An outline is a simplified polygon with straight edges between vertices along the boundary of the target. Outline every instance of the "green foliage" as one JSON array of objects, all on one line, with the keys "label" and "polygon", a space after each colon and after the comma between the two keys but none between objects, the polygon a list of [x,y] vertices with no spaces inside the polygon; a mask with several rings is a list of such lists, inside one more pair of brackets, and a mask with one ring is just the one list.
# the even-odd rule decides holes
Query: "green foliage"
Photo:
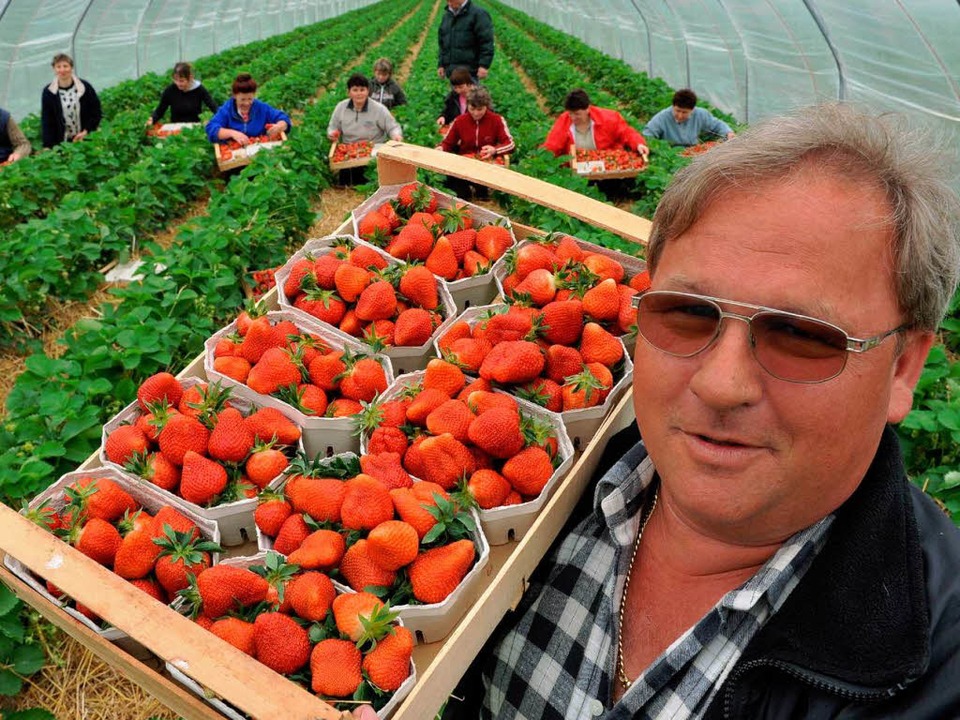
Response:
[{"label": "green foliage", "polygon": [[45,655],[43,650],[27,632],[27,624],[22,616],[25,612],[25,608],[21,601],[5,586],[0,583],[0,696],[13,696],[21,691],[24,680],[41,669],[45,663]]}]

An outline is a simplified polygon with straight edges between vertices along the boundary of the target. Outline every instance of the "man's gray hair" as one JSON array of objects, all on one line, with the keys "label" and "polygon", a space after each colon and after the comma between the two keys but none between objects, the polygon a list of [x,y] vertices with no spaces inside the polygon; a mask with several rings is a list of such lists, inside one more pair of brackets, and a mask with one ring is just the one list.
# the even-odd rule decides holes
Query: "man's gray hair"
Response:
[{"label": "man's gray hair", "polygon": [[774,118],[755,125],[738,137],[697,157],[693,163],[677,172],[655,212],[646,258],[652,275],[665,244],[691,228],[712,201],[725,192],[786,178],[811,161],[865,188],[879,188],[888,199],[893,236],[897,300],[908,324],[916,329],[936,330],[955,291],[960,273],[960,199],[949,183],[944,157],[928,133],[907,127],[902,117],[893,115],[871,116],[848,105],[834,104],[807,108],[785,117]]}]

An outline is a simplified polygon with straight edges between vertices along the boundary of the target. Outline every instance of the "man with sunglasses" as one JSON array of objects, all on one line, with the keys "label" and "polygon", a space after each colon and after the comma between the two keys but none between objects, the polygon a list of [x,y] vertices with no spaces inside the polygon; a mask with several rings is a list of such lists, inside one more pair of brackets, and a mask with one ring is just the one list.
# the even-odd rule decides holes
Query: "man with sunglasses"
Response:
[{"label": "man with sunglasses", "polygon": [[823,106],[766,122],[700,157],[676,176],[656,212],[647,256],[653,287],[639,299],[634,381],[635,426],[612,437],[590,488],[535,574],[517,610],[505,617],[447,705],[446,717],[558,718],[946,718],[960,715],[960,534],[944,513],[906,478],[893,424],[909,413],[915,384],[960,274],[960,202],[937,168],[930,139],[844,106]]}]

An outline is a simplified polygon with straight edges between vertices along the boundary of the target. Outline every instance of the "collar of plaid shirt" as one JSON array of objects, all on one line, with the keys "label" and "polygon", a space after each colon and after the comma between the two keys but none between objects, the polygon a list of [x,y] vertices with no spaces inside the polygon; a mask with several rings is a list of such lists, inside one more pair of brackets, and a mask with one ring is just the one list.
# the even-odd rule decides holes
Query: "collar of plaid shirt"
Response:
[{"label": "collar of plaid shirt", "polygon": [[607,719],[701,717],[744,648],[767,619],[781,606],[824,544],[833,515],[791,537],[749,581],[724,596],[713,609],[671,645],[636,681],[613,708],[610,703],[617,637],[617,611],[646,494],[656,472],[641,442],[629,450],[598,483],[594,498],[594,513],[565,538],[552,557],[544,560],[549,564],[546,585],[530,590],[538,593],[520,620],[497,647],[492,676],[487,680],[486,707],[495,718],[586,718],[603,716]]}]

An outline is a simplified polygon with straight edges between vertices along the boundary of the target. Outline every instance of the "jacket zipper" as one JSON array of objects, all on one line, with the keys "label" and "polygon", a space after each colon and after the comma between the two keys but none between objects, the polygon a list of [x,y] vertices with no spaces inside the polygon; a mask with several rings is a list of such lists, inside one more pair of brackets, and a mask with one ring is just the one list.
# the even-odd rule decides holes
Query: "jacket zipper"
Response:
[{"label": "jacket zipper", "polygon": [[765,666],[774,668],[812,687],[829,692],[837,696],[851,701],[874,702],[892,697],[908,685],[912,678],[886,689],[869,691],[856,689],[837,683],[830,683],[820,677],[804,671],[796,666],[782,661],[758,659],[746,662],[730,677],[724,696],[724,718],[732,718],[732,710],[731,706],[734,694],[736,681],[746,673],[754,669]]}]

